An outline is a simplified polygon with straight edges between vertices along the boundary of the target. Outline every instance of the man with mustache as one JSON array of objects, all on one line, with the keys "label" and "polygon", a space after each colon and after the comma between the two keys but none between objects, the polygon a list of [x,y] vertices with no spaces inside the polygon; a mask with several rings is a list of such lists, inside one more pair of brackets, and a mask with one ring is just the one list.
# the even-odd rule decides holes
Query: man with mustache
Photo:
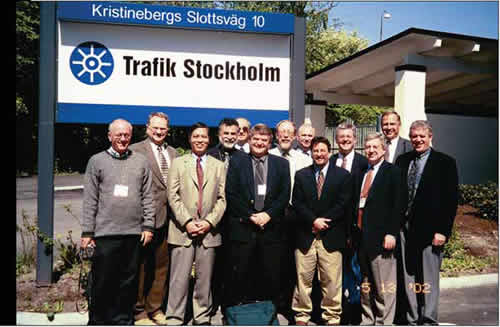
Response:
[{"label": "man with mustache", "polygon": [[[291,193],[290,195],[290,203],[285,211],[285,213],[288,223],[283,226],[284,230],[283,237],[283,263],[282,286],[281,294],[282,294],[281,309],[285,315],[292,316],[291,308],[291,301],[296,280],[295,268],[294,249],[295,218],[295,213],[291,204]],[[296,134],[295,124],[289,120],[282,120],[276,126],[276,135],[278,142],[278,146],[268,151],[268,153],[285,158],[289,162],[292,192],[293,192],[294,178],[297,171],[312,164],[312,158],[299,151],[292,148],[292,144]]]},{"label": "man with mustache", "polygon": [[225,118],[220,121],[219,125],[218,130],[219,143],[214,147],[208,150],[208,154],[219,160],[225,163],[224,164],[227,171],[229,163],[230,155],[231,157],[236,149],[235,146],[237,144],[239,132],[239,125],[237,120],[230,118]]},{"label": "man with mustache", "polygon": [[215,248],[221,245],[221,236],[219,224],[226,207],[225,188],[226,174],[223,163],[206,154],[209,142],[209,127],[202,123],[196,123],[189,128],[189,141],[192,153],[174,159],[168,175],[168,198],[175,217],[169,221],[168,242],[171,249],[171,265],[168,300],[166,312],[167,325],[180,325],[187,324],[184,320],[188,294],[189,284],[193,263],[195,267],[195,281],[193,295],[193,325],[210,324],[212,306],[211,285],[215,253]]},{"label": "man with mustache", "polygon": [[297,325],[308,325],[314,305],[310,299],[316,267],[319,273],[319,280],[323,296],[321,302],[322,318],[325,325],[339,325],[342,309],[341,305],[342,295],[342,251],[346,245],[346,218],[349,214],[349,210],[353,188],[351,175],[345,170],[330,164],[329,156],[331,148],[329,141],[323,137],[315,137],[312,141],[313,164],[296,172],[292,201],[297,214],[296,235],[296,248],[295,253],[297,281],[293,297],[292,308],[295,313],[295,321]]},{"label": "man with mustache", "polygon": [[398,113],[394,111],[387,111],[382,114],[381,118],[382,132],[384,133],[386,140],[387,149],[384,160],[391,163],[394,163],[399,155],[407,152],[412,151],[411,143],[406,139],[399,136],[399,133],[401,124],[400,117]]},{"label": "man with mustache", "polygon": [[152,242],[146,247],[142,248],[139,276],[139,288],[135,310],[135,325],[166,324],[165,316],[161,309],[167,290],[168,282],[167,278],[168,268],[168,248],[167,239],[168,215],[172,213],[168,212],[167,193],[167,181],[168,169],[177,154],[175,149],[167,144],[166,139],[169,128],[169,119],[167,115],[161,112],[153,112],[149,116],[146,128],[147,139],[129,146],[131,150],[143,154],[149,161],[152,173],[152,179],[153,197],[156,215],[154,236]]},{"label": "man with mustache", "polygon": [[438,325],[439,289],[439,274],[443,256],[443,247],[450,237],[458,203],[458,175],[455,159],[443,153],[436,151],[431,146],[433,132],[429,121],[418,120],[411,123],[409,136],[414,150],[399,156],[395,163],[402,169],[405,205],[404,215],[400,233],[401,263],[404,275],[404,287],[408,304],[406,312],[406,317],[408,325]]}]

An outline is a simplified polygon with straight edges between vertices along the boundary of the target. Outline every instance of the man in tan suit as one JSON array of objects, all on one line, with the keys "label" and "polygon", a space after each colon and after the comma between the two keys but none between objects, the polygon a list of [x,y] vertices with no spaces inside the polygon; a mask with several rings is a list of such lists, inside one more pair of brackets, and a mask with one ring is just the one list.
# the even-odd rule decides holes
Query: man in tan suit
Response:
[{"label": "man in tan suit", "polygon": [[131,150],[143,154],[149,161],[152,173],[152,182],[153,198],[155,209],[155,229],[152,242],[142,249],[140,262],[138,295],[135,307],[135,325],[152,325],[157,324],[162,325],[166,324],[165,316],[161,309],[167,290],[168,256],[167,235],[168,220],[167,215],[167,181],[168,169],[171,165],[172,160],[177,156],[175,149],[167,144],[165,140],[168,133],[169,119],[167,115],[161,112],[154,112],[149,115],[146,133],[149,138],[129,146]]},{"label": "man in tan suit", "polygon": [[210,324],[210,314],[212,303],[211,284],[215,252],[215,247],[221,246],[221,235],[218,226],[226,207],[225,189],[226,173],[222,162],[206,154],[209,143],[208,126],[202,123],[197,123],[190,127],[189,137],[192,153],[185,155],[174,160],[168,174],[168,199],[175,216],[170,222],[168,236],[168,242],[171,247],[171,265],[168,302],[166,312],[168,325],[178,325],[187,324],[184,319],[188,293],[189,281],[194,262],[196,275],[193,296],[193,324]]}]

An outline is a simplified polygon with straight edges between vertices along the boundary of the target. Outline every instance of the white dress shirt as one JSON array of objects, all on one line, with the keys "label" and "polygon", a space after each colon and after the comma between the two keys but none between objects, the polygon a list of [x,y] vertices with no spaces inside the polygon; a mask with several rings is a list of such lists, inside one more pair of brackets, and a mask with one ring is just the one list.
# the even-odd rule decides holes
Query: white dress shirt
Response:
[{"label": "white dress shirt", "polygon": [[390,163],[393,163],[395,158],[394,159],[395,153],[399,139],[399,136],[397,136],[397,137],[391,140],[391,144],[387,147],[387,151],[389,151],[389,156],[387,161]]},{"label": "white dress shirt", "polygon": [[[345,169],[351,172],[353,162],[355,154],[354,148],[346,157],[347,160]],[[337,161],[336,162],[336,166],[341,167],[342,167],[343,160],[344,156],[343,154],[339,152],[338,155]]]}]

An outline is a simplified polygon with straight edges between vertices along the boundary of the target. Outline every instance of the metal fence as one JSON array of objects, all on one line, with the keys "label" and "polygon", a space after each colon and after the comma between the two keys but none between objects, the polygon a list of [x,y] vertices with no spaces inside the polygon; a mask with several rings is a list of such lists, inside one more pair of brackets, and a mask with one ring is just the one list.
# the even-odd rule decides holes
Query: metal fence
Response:
[{"label": "metal fence", "polygon": [[[377,124],[371,125],[356,125],[356,140],[355,151],[363,155],[364,147],[364,141],[366,136],[370,133],[377,132]],[[329,140],[333,147],[333,152],[334,154],[338,152],[338,146],[335,140],[335,131],[336,127],[325,127],[325,137]]]}]

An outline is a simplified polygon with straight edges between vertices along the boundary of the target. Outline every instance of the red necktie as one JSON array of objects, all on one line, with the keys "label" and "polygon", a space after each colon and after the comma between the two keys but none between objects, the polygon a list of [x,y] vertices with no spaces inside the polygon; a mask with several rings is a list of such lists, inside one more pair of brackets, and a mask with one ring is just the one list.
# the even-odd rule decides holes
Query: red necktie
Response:
[{"label": "red necktie", "polygon": [[[372,183],[373,175],[374,170],[371,167],[366,175],[365,182],[362,189],[360,196],[360,198],[364,198],[366,199],[369,193],[370,188]],[[358,219],[357,224],[360,229],[362,228],[362,222],[363,208],[359,208],[358,213]]]},{"label": "red necktie", "polygon": [[197,157],[197,164],[196,168],[198,181],[198,204],[197,209],[199,218],[201,218],[202,209],[203,191],[203,170],[201,164],[201,157]]}]

